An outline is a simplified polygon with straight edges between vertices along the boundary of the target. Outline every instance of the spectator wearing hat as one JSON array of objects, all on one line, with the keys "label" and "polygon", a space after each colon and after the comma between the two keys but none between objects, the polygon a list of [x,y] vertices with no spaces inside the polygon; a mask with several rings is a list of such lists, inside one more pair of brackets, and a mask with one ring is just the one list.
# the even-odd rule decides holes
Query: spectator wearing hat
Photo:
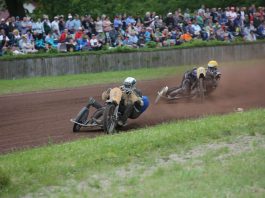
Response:
[{"label": "spectator wearing hat", "polygon": [[170,31],[175,27],[174,20],[173,16],[171,12],[170,11],[167,15],[167,16],[164,21],[166,26],[168,27],[169,31]]},{"label": "spectator wearing hat", "polygon": [[74,34],[74,23],[73,18],[71,14],[68,15],[68,20],[66,21],[65,28],[68,29],[68,30],[70,34]]},{"label": "spectator wearing hat", "polygon": [[11,35],[11,39],[9,40],[12,40],[11,43],[13,46],[18,46],[19,45],[19,41],[21,38],[21,37],[18,30],[16,29],[14,29]]},{"label": "spectator wearing hat", "polygon": [[92,38],[90,39],[90,43],[92,50],[100,50],[101,48],[101,44],[97,38],[95,34],[92,34]]},{"label": "spectator wearing hat", "polygon": [[39,51],[37,50],[36,50],[34,45],[33,43],[29,43],[27,40],[27,36],[25,33],[23,36],[22,34],[22,39],[20,40],[19,45],[20,48],[23,53],[33,53]]},{"label": "spectator wearing hat", "polygon": [[46,36],[51,30],[51,24],[49,20],[48,15],[44,15],[43,18],[43,31]]}]

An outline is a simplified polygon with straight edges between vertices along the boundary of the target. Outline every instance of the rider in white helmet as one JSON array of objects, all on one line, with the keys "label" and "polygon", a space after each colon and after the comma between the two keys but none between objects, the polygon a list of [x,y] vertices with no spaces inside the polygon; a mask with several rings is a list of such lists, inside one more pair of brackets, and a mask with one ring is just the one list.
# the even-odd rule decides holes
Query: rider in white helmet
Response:
[{"label": "rider in white helmet", "polygon": [[[136,88],[136,79],[132,77],[127,77],[123,82],[123,83],[120,87],[123,93],[122,97],[127,100],[122,100],[121,102],[125,102],[126,101],[126,104],[124,104],[120,105],[120,109],[122,113],[122,117],[120,119],[118,123],[118,125],[122,126],[126,125],[126,122],[128,118],[134,119],[138,117],[142,113],[141,109],[146,109],[148,106],[149,102],[147,97],[146,96],[142,96],[142,94],[140,90]],[[102,93],[102,98],[104,101],[108,99],[109,98],[109,94],[111,89],[109,89]],[[135,102],[131,101],[133,97]],[[147,105],[145,108],[143,106]],[[136,97],[136,102],[135,100]]]}]

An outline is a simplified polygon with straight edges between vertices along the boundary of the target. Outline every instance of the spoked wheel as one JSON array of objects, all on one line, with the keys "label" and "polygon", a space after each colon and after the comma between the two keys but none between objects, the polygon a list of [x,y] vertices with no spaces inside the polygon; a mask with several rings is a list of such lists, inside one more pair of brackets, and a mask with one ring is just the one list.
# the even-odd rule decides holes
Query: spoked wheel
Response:
[{"label": "spoked wheel", "polygon": [[[84,107],[83,107],[76,117],[75,120],[77,122],[83,124],[85,124],[87,120],[89,111],[88,112],[88,108]],[[74,123],[73,128],[73,132],[79,132],[82,126],[76,123]]]},{"label": "spoked wheel", "polygon": [[108,133],[106,134],[111,134],[115,132],[115,130],[117,123],[117,110],[118,106],[116,106],[113,104],[108,104],[105,109],[103,116],[103,128],[104,132]]},{"label": "spoked wheel", "polygon": [[199,92],[200,102],[203,103],[205,99],[205,90],[203,78],[199,78]]}]

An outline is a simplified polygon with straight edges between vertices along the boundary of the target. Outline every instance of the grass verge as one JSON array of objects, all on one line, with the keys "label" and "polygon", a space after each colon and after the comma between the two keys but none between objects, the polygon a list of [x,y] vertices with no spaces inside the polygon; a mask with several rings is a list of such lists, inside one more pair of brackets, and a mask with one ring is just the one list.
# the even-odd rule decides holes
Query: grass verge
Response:
[{"label": "grass verge", "polygon": [[[138,80],[143,80],[163,78],[173,76],[177,74],[181,75],[188,69],[195,66],[174,66],[170,67],[148,68],[123,71],[106,72],[98,73],[93,73],[70,75],[58,76],[38,77],[21,79],[9,80],[0,80],[0,95],[7,94],[24,92],[39,91],[55,89],[66,88],[72,88],[76,87],[92,85],[108,83],[120,83],[125,78],[129,76],[133,76]],[[235,66],[242,67],[246,67],[260,65],[264,65],[264,59],[253,60],[232,62],[221,63],[221,71],[224,65],[226,68]]]},{"label": "grass verge", "polygon": [[162,78],[167,76],[174,75],[177,73],[181,73],[190,66],[178,66],[180,67],[146,68],[138,69],[134,70],[120,71],[111,72],[93,73],[82,74],[72,75],[41,77],[27,78],[23,79],[9,80],[0,80],[0,94],[4,94],[24,92],[37,91],[53,89],[78,87],[82,86],[99,84],[110,83],[115,83],[120,82],[128,76],[132,76],[139,80],[143,80]]},{"label": "grass verge", "polygon": [[[255,197],[265,197],[265,175],[264,158],[265,152],[264,148],[265,142],[265,109],[259,109],[241,113],[237,113],[221,116],[212,116],[195,120],[191,120],[167,123],[153,127],[110,136],[103,136],[92,139],[86,139],[70,143],[55,145],[18,152],[0,156],[0,170],[5,173],[5,181],[0,190],[0,197],[16,197],[23,195],[38,197],[42,196],[47,197],[151,197],[223,197],[227,196],[240,197],[249,195]],[[217,145],[214,149],[211,145]],[[233,151],[234,147],[239,149]]]}]

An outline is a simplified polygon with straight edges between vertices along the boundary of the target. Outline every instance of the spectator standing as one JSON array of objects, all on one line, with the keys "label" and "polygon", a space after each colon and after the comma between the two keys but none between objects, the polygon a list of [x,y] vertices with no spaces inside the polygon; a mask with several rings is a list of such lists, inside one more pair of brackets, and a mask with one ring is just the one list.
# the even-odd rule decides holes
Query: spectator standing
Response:
[{"label": "spectator standing", "polygon": [[45,34],[46,36],[51,30],[51,24],[47,15],[44,15],[43,19],[44,17],[43,22],[43,31]]},{"label": "spectator standing", "polygon": [[35,22],[32,24],[32,28],[33,32],[35,32],[39,34],[43,34],[43,25],[40,18],[39,19],[38,17],[37,22]]},{"label": "spectator standing", "polygon": [[73,18],[71,14],[68,15],[68,20],[66,21],[65,28],[68,29],[68,30],[70,34],[74,34],[74,23]]},{"label": "spectator standing", "polygon": [[133,26],[137,23],[136,22],[134,18],[130,15],[129,15],[125,21],[127,27],[129,23],[130,24]]},{"label": "spectator standing", "polygon": [[9,31],[8,25],[6,23],[4,18],[2,18],[0,24],[0,31],[2,28],[5,32],[5,35],[8,35]]},{"label": "spectator standing", "polygon": [[97,17],[95,24],[95,29],[98,34],[102,34],[103,32],[103,22],[101,18],[99,17]]},{"label": "spectator standing", "polygon": [[143,22],[145,27],[146,27],[150,26],[154,19],[151,18],[150,12],[146,12],[145,16],[143,21],[145,22]]},{"label": "spectator standing", "polygon": [[120,16],[121,15],[116,15],[114,19],[113,25],[114,23],[114,27],[117,31],[121,26],[122,28],[122,22]]},{"label": "spectator standing", "polygon": [[59,23],[58,23],[60,35],[64,30],[65,28],[65,24],[64,17],[62,14],[59,18]]},{"label": "spectator standing", "polygon": [[74,32],[77,32],[81,26],[81,22],[79,18],[79,15],[77,14],[76,13],[75,18],[73,21],[74,27]]},{"label": "spectator standing", "polygon": [[4,52],[8,46],[9,39],[7,35],[6,34],[4,29],[0,29],[0,55],[3,55]]},{"label": "spectator standing", "polygon": [[15,22],[15,27],[20,33],[22,30],[21,22],[19,16],[17,16]]},{"label": "spectator standing", "polygon": [[58,16],[55,16],[54,19],[51,24],[51,29],[54,33],[54,31],[60,32],[59,25],[59,23]]},{"label": "spectator standing", "polygon": [[106,16],[103,20],[102,24],[104,33],[105,35],[105,42],[110,44],[111,46],[111,40],[109,34],[109,33],[112,29],[111,24],[112,24],[108,16]]},{"label": "spectator standing", "polygon": [[168,27],[169,31],[170,31],[175,27],[174,20],[173,16],[171,12],[170,11],[167,15],[167,16],[164,21],[166,26]]},{"label": "spectator standing", "polygon": [[15,28],[15,18],[14,17],[10,17],[7,21],[8,28],[8,32],[11,33],[12,33]]}]

